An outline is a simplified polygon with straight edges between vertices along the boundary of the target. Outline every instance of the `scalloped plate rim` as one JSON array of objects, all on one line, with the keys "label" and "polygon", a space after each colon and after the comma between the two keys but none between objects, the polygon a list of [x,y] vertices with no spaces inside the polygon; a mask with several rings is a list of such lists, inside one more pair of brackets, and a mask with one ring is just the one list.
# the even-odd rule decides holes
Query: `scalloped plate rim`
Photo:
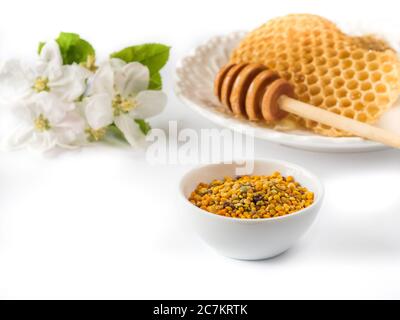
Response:
[{"label": "scalloped plate rim", "polygon": [[188,106],[197,113],[216,124],[228,128],[232,130],[241,132],[245,129],[251,128],[254,132],[255,137],[264,140],[288,147],[310,151],[331,152],[365,152],[389,149],[389,147],[377,142],[370,141],[356,137],[330,137],[320,136],[313,134],[297,134],[274,130],[266,127],[256,126],[245,120],[235,118],[216,110],[211,107],[193,101],[181,92],[179,82],[181,79],[177,72],[183,67],[183,61],[190,57],[195,57],[199,49],[217,39],[231,37],[235,35],[244,34],[244,31],[237,31],[223,35],[217,35],[212,37],[207,41],[202,43],[191,50],[177,62],[175,70],[174,89],[176,95],[184,104]]}]

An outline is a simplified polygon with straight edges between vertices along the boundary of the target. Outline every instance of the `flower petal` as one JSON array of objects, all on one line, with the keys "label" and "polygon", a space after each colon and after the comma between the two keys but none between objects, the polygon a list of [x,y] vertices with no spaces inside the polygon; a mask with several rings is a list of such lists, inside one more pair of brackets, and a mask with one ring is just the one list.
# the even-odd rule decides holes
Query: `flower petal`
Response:
[{"label": "flower petal", "polygon": [[21,123],[32,124],[35,118],[38,114],[32,98],[30,99],[22,99],[20,100],[12,106],[12,115]]},{"label": "flower petal", "polygon": [[51,93],[46,92],[42,92],[32,97],[32,98],[27,101],[28,106],[36,115],[43,114],[43,116],[49,120],[51,125],[57,124],[63,120],[67,112],[74,110],[76,107],[74,103],[70,102],[66,102],[62,100],[57,96]]},{"label": "flower petal", "polygon": [[148,88],[149,81],[150,77],[149,71],[147,67],[137,62],[134,62],[127,64],[120,69],[115,72],[115,85],[117,90],[122,96],[126,98]]},{"label": "flower petal", "polygon": [[114,121],[116,125],[121,131],[124,135],[129,144],[134,147],[135,146],[139,145],[142,140],[144,140],[145,136],[140,130],[139,126],[138,126],[132,118],[127,115],[120,115],[122,116],[115,117]]},{"label": "flower petal", "polygon": [[55,140],[55,144],[63,148],[75,148],[79,146],[85,145],[87,143],[85,131],[86,127],[86,123],[82,114],[78,110],[74,110],[67,113],[64,119],[59,123],[51,128],[51,132],[53,135]]},{"label": "flower petal", "polygon": [[56,137],[52,131],[50,130],[51,131],[47,131],[40,133],[34,132],[32,138],[29,142],[29,147],[36,150],[40,152],[44,152],[48,151],[56,146]]},{"label": "flower petal", "polygon": [[75,135],[79,134],[85,130],[85,123],[84,119],[80,113],[78,111],[74,110],[67,113],[64,118],[61,122],[57,124],[56,128],[65,128]]},{"label": "flower petal", "polygon": [[63,61],[59,46],[57,42],[53,40],[46,43],[41,50],[38,63],[38,69],[41,73],[49,69],[56,69],[60,68],[63,64]]},{"label": "flower petal", "polygon": [[5,148],[10,150],[22,148],[26,146],[32,138],[33,134],[34,136],[34,131],[33,127],[23,126],[24,127],[19,127],[9,138],[5,140]]},{"label": "flower petal", "polygon": [[114,72],[112,67],[109,61],[104,62],[106,63],[102,63],[90,82],[89,86],[88,95],[93,95],[106,93],[113,97],[114,91]]},{"label": "flower petal", "polygon": [[60,99],[67,101],[72,102],[76,100],[82,96],[86,89],[86,82],[88,75],[87,71],[79,65],[73,64],[75,65],[61,66],[61,71],[59,75],[51,76],[49,78],[49,82],[50,92],[62,98]]},{"label": "flower petal", "polygon": [[97,130],[110,125],[113,121],[112,98],[106,93],[102,93],[104,94],[99,94],[89,97],[84,100],[84,110],[87,121],[91,128]]},{"label": "flower petal", "polygon": [[140,92],[135,98],[138,104],[137,108],[133,109],[130,113],[132,117],[136,118],[140,118],[144,119],[155,116],[163,111],[167,102],[167,98],[165,94],[160,91],[146,90]]},{"label": "flower petal", "polygon": [[10,60],[3,63],[0,70],[0,98],[5,101],[9,102],[18,100],[22,97],[24,97],[30,94],[32,85],[35,78],[35,73],[33,69],[27,66],[20,61],[16,60]]},{"label": "flower petal", "polygon": [[114,71],[119,71],[127,64],[124,60],[117,58],[110,58],[109,61],[109,63]]}]

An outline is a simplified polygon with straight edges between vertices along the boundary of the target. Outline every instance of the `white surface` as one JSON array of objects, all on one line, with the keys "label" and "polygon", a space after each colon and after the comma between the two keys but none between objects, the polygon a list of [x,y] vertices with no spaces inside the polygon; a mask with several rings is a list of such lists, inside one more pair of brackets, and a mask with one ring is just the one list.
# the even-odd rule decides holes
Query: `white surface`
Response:
[{"label": "white surface", "polygon": [[[42,157],[25,151],[0,154],[0,298],[246,298],[263,299],[286,298],[400,298],[400,151],[393,150],[364,154],[321,154],[289,149],[261,141],[256,141],[256,156],[284,159],[302,165],[316,173],[325,183],[326,197],[316,223],[297,246],[275,259],[259,262],[240,262],[220,256],[203,244],[184,223],[178,211],[176,186],[179,176],[189,168],[178,166],[148,166],[141,155],[127,149],[103,146],[65,153],[55,157]],[[399,5],[396,1],[327,1],[280,1],[275,3],[262,1],[241,1],[234,5],[231,1],[183,1],[179,0],[146,2],[122,1],[13,1],[2,3],[0,26],[0,57],[29,56],[35,52],[37,41],[52,38],[60,31],[76,31],[95,44],[101,56],[133,42],[162,41],[174,46],[173,56],[165,72],[165,88],[170,98],[167,112],[153,121],[153,125],[166,128],[166,119],[179,119],[181,127],[214,127],[212,123],[197,117],[173,96],[171,74],[177,59],[211,36],[255,27],[271,17],[291,12],[315,12],[334,19],[342,17],[383,21],[398,19]]]},{"label": "white surface", "polygon": [[[230,54],[244,36],[245,32],[235,32],[210,38],[204,43],[194,48],[192,52],[181,59],[178,63],[176,71],[176,80],[175,91],[178,97],[189,107],[202,116],[218,125],[265,140],[287,146],[311,151],[326,152],[363,152],[380,150],[388,148],[382,144],[355,137],[330,137],[314,134],[310,131],[302,130],[283,132],[269,128],[261,123],[253,122],[235,117],[230,113],[222,112],[220,102],[215,98],[213,85],[215,77],[219,70],[228,63]],[[389,116],[380,123],[387,129],[397,128],[400,121],[400,115],[391,111]],[[400,107],[389,109],[399,111]]]},{"label": "white surface", "polygon": [[275,218],[263,219],[242,219],[226,217],[207,212],[193,205],[187,200],[199,184],[206,181],[210,182],[216,179],[222,179],[228,176],[233,177],[237,175],[237,170],[244,167],[243,162],[225,164],[221,163],[200,166],[189,171],[182,179],[180,185],[182,208],[183,213],[191,222],[193,228],[202,239],[212,248],[222,255],[236,259],[245,260],[261,260],[275,257],[291,248],[308,230],[316,218],[321,206],[324,195],[323,186],[316,176],[304,168],[287,162],[268,159],[258,159],[247,163],[253,167],[252,174],[257,175],[269,175],[279,171],[283,176],[292,176],[303,186],[313,191],[315,196],[313,204],[304,209],[292,214]]}]

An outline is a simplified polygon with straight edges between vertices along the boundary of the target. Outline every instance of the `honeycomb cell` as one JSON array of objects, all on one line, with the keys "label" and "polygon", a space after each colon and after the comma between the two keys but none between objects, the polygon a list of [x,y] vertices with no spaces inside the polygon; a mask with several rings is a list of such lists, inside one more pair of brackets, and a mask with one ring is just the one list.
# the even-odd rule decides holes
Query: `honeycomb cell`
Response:
[{"label": "honeycomb cell", "polygon": [[292,74],[286,71],[285,71],[281,73],[282,78],[283,78],[288,81],[290,81],[292,76]]},{"label": "honeycomb cell", "polygon": [[306,85],[302,84],[301,84],[299,85],[298,85],[296,89],[297,89],[297,93],[300,95],[306,92],[307,92],[308,88]]},{"label": "honeycomb cell", "polygon": [[351,56],[352,56],[352,59],[357,60],[358,60],[362,59],[364,55],[363,51],[357,51],[353,52]]},{"label": "honeycomb cell", "polygon": [[299,96],[299,98],[300,100],[306,102],[310,102],[310,95],[306,93]]},{"label": "honeycomb cell", "polygon": [[327,63],[327,59],[324,57],[317,57],[315,61],[315,64],[318,66],[322,66],[326,64]]},{"label": "honeycomb cell", "polygon": [[323,67],[321,68],[319,68],[318,73],[318,75],[322,77],[323,76],[327,74],[328,73],[328,69]]},{"label": "honeycomb cell", "polygon": [[311,100],[311,104],[315,106],[320,106],[323,102],[323,98],[319,96],[315,97],[312,97]]},{"label": "honeycomb cell", "polygon": [[354,108],[356,111],[360,111],[364,109],[364,104],[360,102],[358,102],[354,104]]},{"label": "honeycomb cell", "polygon": [[[295,73],[297,74],[294,74],[293,81],[296,83],[302,83],[304,82],[306,78],[305,75],[299,73]],[[305,90],[308,88],[306,87],[305,87],[306,89]]]},{"label": "honeycomb cell", "polygon": [[362,122],[366,122],[368,118],[366,114],[364,113],[359,113],[356,118],[357,120]]},{"label": "honeycomb cell", "polygon": [[328,97],[334,94],[334,89],[332,88],[333,87],[328,86],[324,87],[323,91],[325,96],[329,96]]},{"label": "honeycomb cell", "polygon": [[337,59],[333,59],[328,62],[328,66],[332,68],[337,66],[339,64],[339,60]]},{"label": "honeycomb cell", "polygon": [[311,47],[306,47],[304,48],[302,53],[304,54],[302,55],[311,55],[312,51],[313,51]]},{"label": "honeycomb cell", "polygon": [[300,49],[300,47],[296,45],[294,45],[291,47],[291,51],[294,53],[297,53]]},{"label": "honeycomb cell", "polygon": [[384,78],[385,81],[390,85],[394,85],[394,86],[398,85],[398,81],[397,83],[398,79],[394,76],[390,75],[386,75]]},{"label": "honeycomb cell", "polygon": [[355,64],[355,69],[358,71],[364,70],[366,67],[366,63],[362,61],[357,61]]},{"label": "honeycomb cell", "polygon": [[[340,50],[339,57],[341,59],[345,59],[349,58],[351,54],[350,53],[349,51],[342,50],[341,52]],[[344,60],[347,61],[352,61],[350,60]]]},{"label": "honeycomb cell", "polygon": [[325,102],[326,106],[329,108],[334,106],[338,103],[337,102],[336,98],[332,97],[328,97]]},{"label": "honeycomb cell", "polygon": [[281,71],[283,72],[287,70],[288,70],[289,64],[287,62],[283,61],[282,61],[278,63],[277,63],[276,67],[277,71]]},{"label": "honeycomb cell", "polygon": [[379,109],[377,105],[370,105],[367,109],[368,114],[369,114],[373,116],[377,114],[378,112],[379,114]]},{"label": "honeycomb cell", "polygon": [[[323,55],[324,54],[324,50],[323,49],[318,47],[319,48],[315,49],[314,55],[315,57],[319,57]],[[316,61],[317,66],[319,63],[319,61]]]},{"label": "honeycomb cell", "polygon": [[361,83],[361,90],[363,91],[367,91],[371,90],[372,86],[370,82],[365,82]]},{"label": "honeycomb cell", "polygon": [[359,85],[358,81],[354,80],[349,80],[351,81],[348,81],[346,86],[348,90],[352,91],[358,88],[358,83]]},{"label": "honeycomb cell", "polygon": [[379,93],[385,93],[387,90],[387,88],[385,84],[379,84],[375,86],[375,91]]},{"label": "honeycomb cell", "polygon": [[364,97],[364,101],[367,102],[373,102],[375,99],[375,94],[371,92],[367,93]]},{"label": "honeycomb cell", "polygon": [[277,51],[281,52],[286,50],[286,45],[284,44],[279,44],[276,49]]},{"label": "honeycomb cell", "polygon": [[341,89],[336,92],[336,93],[339,98],[341,98],[347,96],[347,90],[345,89]]},{"label": "honeycomb cell", "polygon": [[332,76],[336,77],[340,77],[342,73],[342,71],[340,67],[339,67],[332,69],[331,73],[332,75]]},{"label": "honeycomb cell", "polygon": [[331,46],[329,44],[327,45],[328,49],[326,52],[326,54],[329,59],[333,57],[337,56],[337,54],[336,50],[335,50],[329,47],[333,47],[334,47],[334,43],[333,42]]},{"label": "honeycomb cell", "polygon": [[360,91],[354,90],[356,91],[351,91],[350,95],[350,99],[353,100],[357,100],[361,98],[362,97],[362,93]]},{"label": "honeycomb cell", "polygon": [[374,71],[378,69],[379,68],[379,64],[376,62],[371,62],[368,66],[368,68],[370,71]]},{"label": "honeycomb cell", "polygon": [[304,64],[307,65],[313,62],[313,58],[312,55],[308,54],[307,54],[305,55],[304,55],[302,59]]},{"label": "honeycomb cell", "polygon": [[312,65],[307,65],[305,68],[304,73],[307,75],[309,75],[314,73],[316,68]]},{"label": "honeycomb cell", "polygon": [[381,63],[390,62],[390,58],[387,56],[381,56],[379,59]]},{"label": "honeycomb cell", "polygon": [[349,118],[354,118],[355,114],[356,113],[352,110],[347,110],[344,112],[344,116],[348,117]]},{"label": "honeycomb cell", "polygon": [[393,71],[393,66],[389,64],[384,64],[382,68],[382,71],[386,73],[389,73]]},{"label": "honeycomb cell", "polygon": [[371,79],[373,82],[377,82],[381,80],[382,76],[381,73],[378,72],[374,72],[373,74],[372,72]]},{"label": "honeycomb cell", "polygon": [[355,71],[352,70],[348,70],[344,72],[344,77],[346,80],[351,79],[355,76]]},{"label": "honeycomb cell", "polygon": [[345,98],[345,99],[340,100],[340,104],[339,105],[343,108],[349,108],[347,107],[351,106],[351,102],[350,100]]},{"label": "honeycomb cell", "polygon": [[348,69],[352,67],[353,63],[353,61],[349,59],[345,59],[347,60],[343,60],[341,63],[343,69]]},{"label": "honeycomb cell", "polygon": [[370,52],[367,54],[366,61],[369,62],[376,60],[377,58],[376,54],[374,52]]},{"label": "honeycomb cell", "polygon": [[288,59],[288,55],[285,53],[283,53],[278,56],[278,60],[287,60]]},{"label": "honeycomb cell", "polygon": [[344,86],[345,85],[345,81],[341,78],[335,78],[333,83],[334,87],[334,88],[338,89]]},{"label": "honeycomb cell", "polygon": [[276,59],[275,58],[275,52],[271,51],[270,50],[267,54],[267,59],[272,60]]},{"label": "honeycomb cell", "polygon": [[306,38],[302,43],[302,44],[304,47],[311,46],[312,42],[309,38]]},{"label": "honeycomb cell", "polygon": [[387,96],[383,95],[379,95],[381,96],[378,96],[377,101],[378,105],[387,104],[391,101],[390,100]]},{"label": "honeycomb cell", "polygon": [[357,76],[358,80],[363,81],[367,79],[368,79],[369,75],[369,73],[365,71],[362,71],[358,73]]},{"label": "honeycomb cell", "polygon": [[322,89],[318,86],[312,86],[310,89],[310,94],[311,96],[315,96],[319,94],[320,94],[321,90]]},{"label": "honeycomb cell", "polygon": [[[328,110],[363,122],[374,123],[394,102],[400,94],[400,62],[396,54],[385,41],[370,35],[359,37],[353,37],[345,34],[333,23],[316,15],[299,14],[272,19],[259,28],[249,33],[234,50],[231,56],[231,62],[236,63],[248,62],[264,64],[294,85],[296,94],[300,100]],[[294,116],[289,116],[290,120],[295,122],[297,126],[304,126],[317,133],[330,136],[347,136],[347,133],[304,119]]]},{"label": "honeycomb cell", "polygon": [[307,83],[309,86],[314,84],[318,81],[318,77],[314,75],[311,75],[307,77]]}]

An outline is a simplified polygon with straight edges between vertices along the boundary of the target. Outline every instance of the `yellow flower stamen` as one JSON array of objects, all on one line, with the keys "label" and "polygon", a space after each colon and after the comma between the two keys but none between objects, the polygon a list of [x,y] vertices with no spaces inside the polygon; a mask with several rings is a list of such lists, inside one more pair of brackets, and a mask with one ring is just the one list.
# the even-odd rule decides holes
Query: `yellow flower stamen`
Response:
[{"label": "yellow flower stamen", "polygon": [[97,130],[89,127],[85,129],[85,134],[86,132],[88,141],[92,142],[96,142],[102,140],[104,137],[107,131],[107,129],[106,127],[98,129]]},{"label": "yellow flower stamen", "polygon": [[49,79],[45,77],[40,77],[42,76],[38,77],[37,77],[32,88],[33,88],[34,91],[38,93],[45,91],[50,91],[50,89],[48,85]]},{"label": "yellow flower stamen", "polygon": [[80,65],[89,70],[93,72],[97,72],[95,71],[99,68],[96,65],[96,57],[93,55],[88,55],[85,62],[80,63]]},{"label": "yellow flower stamen", "polygon": [[116,95],[112,103],[112,105],[114,112],[114,116],[118,116],[124,113],[127,113],[137,107],[137,103],[135,99],[131,98],[122,98],[120,94]]},{"label": "yellow flower stamen", "polygon": [[43,132],[51,129],[50,123],[48,119],[43,116],[43,114],[40,114],[38,118],[35,119],[34,124],[35,129],[40,132]]}]

